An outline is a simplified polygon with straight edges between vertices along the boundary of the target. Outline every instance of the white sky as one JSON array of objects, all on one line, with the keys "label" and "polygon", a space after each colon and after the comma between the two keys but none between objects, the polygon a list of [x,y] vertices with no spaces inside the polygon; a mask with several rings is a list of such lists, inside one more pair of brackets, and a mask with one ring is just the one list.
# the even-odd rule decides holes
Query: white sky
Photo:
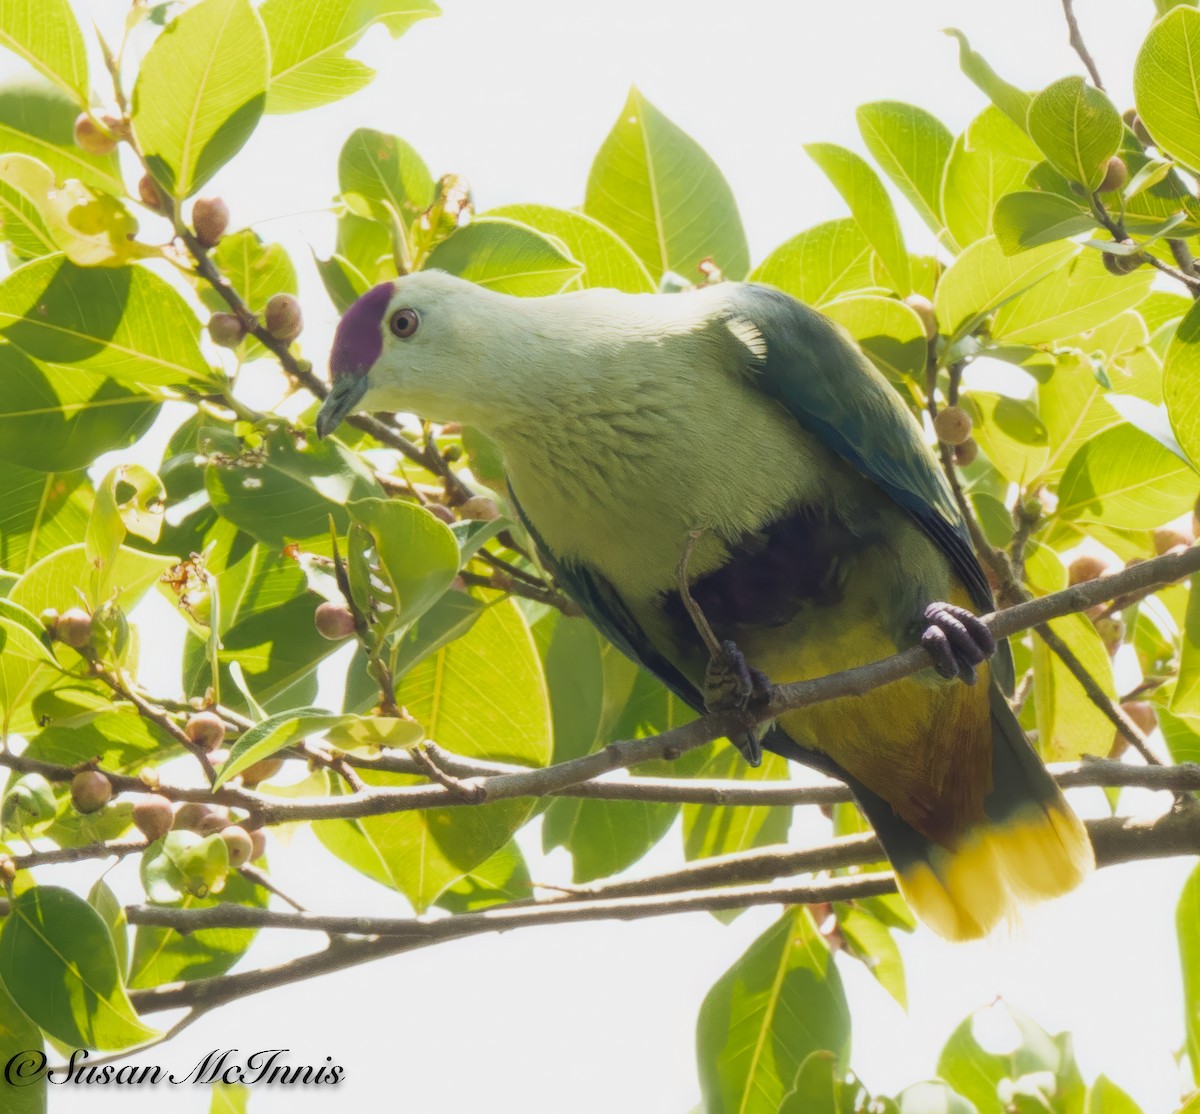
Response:
[{"label": "white sky", "polygon": [[[881,97],[910,101],[934,111],[958,131],[984,102],[957,70],[955,46],[939,29],[958,25],[1006,78],[1031,89],[1081,68],[1069,48],[1055,0],[861,0],[838,3],[773,0],[609,0],[601,5],[549,0],[446,0],[444,17],[420,24],[397,44],[374,32],[355,53],[381,69],[377,82],[352,99],[302,115],[267,118],[250,147],[205,190],[227,197],[236,226],[253,222],[265,237],[283,241],[301,268],[307,348],[320,367],[335,318],[309,262],[308,245],[328,255],[334,225],[322,211],[336,188],[336,151],[353,127],[367,125],[398,133],[416,146],[435,172],[464,172],[481,208],[521,201],[579,204],[591,158],[614,120],[631,82],[706,147],[732,181],[756,260],[787,236],[845,210],[800,146],[820,139],[861,147],[854,126],[854,106]],[[616,1109],[683,1114],[699,1099],[694,1056],[695,1015],[708,988],[776,914],[760,908],[725,928],[706,915],[640,922],[572,926],[457,942],[252,998],[205,1018],[170,1045],[139,1058],[182,1073],[212,1048],[290,1048],[290,1064],[340,1062],[347,1076],[338,1089],[255,1089],[251,1113],[326,1111],[335,1101],[355,1110],[434,1114],[472,1110],[606,1112]],[[1085,1078],[1104,1070],[1153,1114],[1174,1110],[1181,1085],[1170,1055],[1183,1041],[1173,906],[1191,860],[1105,869],[1074,896],[1031,912],[1019,934],[953,947],[922,931],[903,942],[911,1006],[907,1018],[856,962],[841,962],[854,1016],[854,1065],[871,1089],[888,1094],[934,1073],[938,1049],[963,1016],[1000,995],[1053,1031],[1071,1029]],[[311,907],[332,912],[402,913],[403,901],[336,863],[305,838],[274,858],[276,880]],[[1077,0],[1084,31],[1119,108],[1128,106],[1132,56],[1154,8],[1150,1]],[[184,1087],[105,1095],[99,1088],[53,1090],[52,1112],[207,1112],[208,1089]],[[165,604],[154,602],[141,612],[146,682],[159,692],[177,691],[178,629]],[[535,879],[569,880],[569,864],[561,851],[543,859],[533,838],[523,840]],[[115,39],[125,0],[75,0],[85,26],[90,12]],[[274,962],[320,938],[255,944],[243,966]],[[679,854],[675,831],[635,870],[665,869]],[[1164,797],[1127,791],[1123,808],[1162,810]],[[132,865],[111,875],[124,898],[138,899]],[[89,866],[52,877],[86,887],[99,871]],[[791,839],[798,844],[823,837],[822,827],[796,822]],[[924,230],[902,209],[913,248],[930,249]],[[1088,816],[1104,813],[1099,793],[1072,797]],[[0,77],[18,71],[9,55],[0,55]]]}]

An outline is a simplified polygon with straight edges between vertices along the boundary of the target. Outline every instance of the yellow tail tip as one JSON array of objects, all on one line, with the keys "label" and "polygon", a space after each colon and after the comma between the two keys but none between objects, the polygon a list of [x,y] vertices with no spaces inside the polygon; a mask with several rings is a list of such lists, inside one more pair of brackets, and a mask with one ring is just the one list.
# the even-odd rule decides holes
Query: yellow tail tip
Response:
[{"label": "yellow tail tip", "polygon": [[1022,904],[1063,895],[1081,883],[1094,866],[1093,848],[1083,825],[1063,800],[1044,805],[1033,803],[996,825],[972,829],[955,850],[936,847],[928,859],[896,872],[900,891],[917,917],[944,938],[957,942],[986,936],[1002,919],[1014,919]]}]

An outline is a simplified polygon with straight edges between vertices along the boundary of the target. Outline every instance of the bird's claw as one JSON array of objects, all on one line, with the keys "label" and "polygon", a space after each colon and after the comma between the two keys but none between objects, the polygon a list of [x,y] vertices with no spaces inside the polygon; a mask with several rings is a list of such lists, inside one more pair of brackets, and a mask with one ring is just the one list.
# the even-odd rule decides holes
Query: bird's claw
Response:
[{"label": "bird's claw", "polygon": [[[708,712],[736,710],[743,711],[766,700],[770,696],[771,683],[765,675],[749,665],[736,643],[727,640],[720,643],[720,653],[711,657],[706,669],[704,699]],[[762,744],[755,732],[747,732],[742,738],[733,740],[750,765],[757,767],[762,761]]]},{"label": "bird's claw", "polygon": [[934,667],[940,675],[948,679],[959,678],[969,685],[976,682],[976,668],[994,654],[996,647],[995,639],[986,624],[968,610],[945,602],[933,602],[925,609],[924,616],[927,625],[921,637],[921,644],[931,656]]}]

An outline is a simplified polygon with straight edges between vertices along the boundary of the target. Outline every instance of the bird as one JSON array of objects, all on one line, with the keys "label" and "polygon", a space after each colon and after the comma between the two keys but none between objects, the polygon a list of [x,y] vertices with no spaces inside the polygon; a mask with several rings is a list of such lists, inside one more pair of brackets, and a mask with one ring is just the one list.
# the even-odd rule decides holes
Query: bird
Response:
[{"label": "bird", "polygon": [[1081,882],[1095,863],[1086,830],[1037,756],[1003,694],[1012,684],[1012,654],[976,615],[993,610],[992,594],[948,482],[917,420],[847,332],[822,314],[772,286],[723,280],[681,292],[636,294],[593,288],[539,297],[515,297],[434,269],[375,285],[347,308],[336,330],[329,361],[331,388],[317,415],[317,436],[326,437],[353,411],[403,412],[475,426],[496,441],[504,461],[512,509],[532,537],[542,564],[605,637],[698,712],[757,705],[777,684],[824,676],[923,644],[932,663],[920,673],[870,691],[786,712],[734,742],[753,765],[765,749],[846,781],[894,869],[899,889],[918,919],[947,940],[973,940],[1018,917],[1024,903],[1065,894]]}]

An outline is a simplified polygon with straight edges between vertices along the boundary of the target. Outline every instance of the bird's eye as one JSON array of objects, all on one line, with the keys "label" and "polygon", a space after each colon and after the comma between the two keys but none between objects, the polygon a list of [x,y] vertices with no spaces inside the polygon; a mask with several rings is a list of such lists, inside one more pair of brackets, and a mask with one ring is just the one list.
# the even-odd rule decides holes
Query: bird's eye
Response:
[{"label": "bird's eye", "polygon": [[403,308],[394,312],[390,317],[389,326],[392,333],[398,338],[406,339],[412,336],[417,330],[420,319],[416,311],[410,308]]}]

